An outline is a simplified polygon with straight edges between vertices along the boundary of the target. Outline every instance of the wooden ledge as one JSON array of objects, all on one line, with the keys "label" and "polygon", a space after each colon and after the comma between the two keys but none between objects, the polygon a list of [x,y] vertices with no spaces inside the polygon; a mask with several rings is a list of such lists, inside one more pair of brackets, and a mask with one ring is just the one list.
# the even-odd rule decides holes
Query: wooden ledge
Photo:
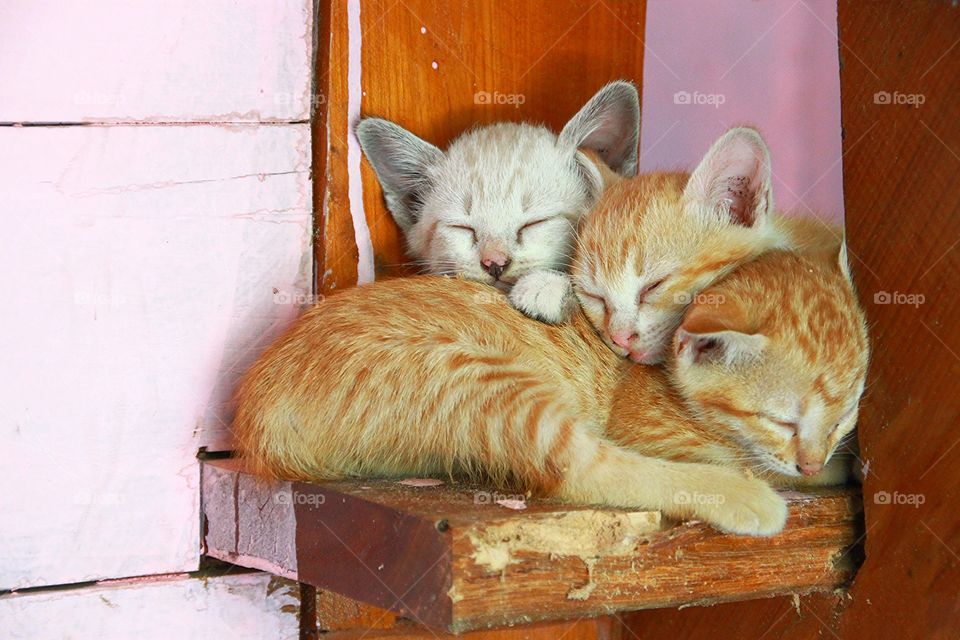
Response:
[{"label": "wooden ledge", "polygon": [[452,632],[659,607],[687,606],[836,588],[851,580],[858,552],[847,553],[860,540],[862,503],[857,489],[820,490],[815,494],[789,492],[790,514],[786,530],[776,537],[754,538],[721,534],[702,523],[668,524],[658,513],[571,506],[544,500],[532,500],[520,511],[496,502],[508,498],[471,485],[410,486],[391,480],[326,483],[268,482],[244,472],[238,460],[215,460],[202,463],[202,491],[206,555],[302,581],[408,617],[427,626]]}]

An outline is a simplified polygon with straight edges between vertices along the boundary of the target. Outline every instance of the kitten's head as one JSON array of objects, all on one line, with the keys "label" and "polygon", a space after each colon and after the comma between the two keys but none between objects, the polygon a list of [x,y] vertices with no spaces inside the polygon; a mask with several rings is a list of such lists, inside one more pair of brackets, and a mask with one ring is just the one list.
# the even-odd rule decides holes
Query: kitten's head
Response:
[{"label": "kitten's head", "polygon": [[606,165],[625,176],[636,174],[639,127],[639,99],[634,85],[621,81],[607,84],[570,120],[558,136],[542,126],[502,123],[481,127],[459,136],[445,153],[397,125],[382,119],[368,118],[361,121],[356,130],[363,149],[379,179],[389,209],[405,236],[410,252],[430,273],[458,274],[487,283],[510,285],[527,272],[542,269],[566,269],[577,223],[604,189]]},{"label": "kitten's head", "polygon": [[647,364],[660,362],[688,304],[706,287],[742,263],[786,242],[770,219],[773,211],[769,152],[760,134],[752,128],[733,128],[718,139],[692,174],[674,173],[652,173],[619,182],[606,191],[592,211],[581,223],[579,242],[573,268],[574,282],[582,307],[611,348],[619,354]]},{"label": "kitten's head", "polygon": [[787,476],[814,475],[820,471],[840,442],[856,425],[859,400],[864,390],[869,348],[865,322],[850,279],[844,250],[836,262],[821,257],[776,251],[743,266],[709,290],[689,308],[673,341],[675,356],[671,364],[671,377],[694,413],[727,430],[742,443],[758,466]]}]

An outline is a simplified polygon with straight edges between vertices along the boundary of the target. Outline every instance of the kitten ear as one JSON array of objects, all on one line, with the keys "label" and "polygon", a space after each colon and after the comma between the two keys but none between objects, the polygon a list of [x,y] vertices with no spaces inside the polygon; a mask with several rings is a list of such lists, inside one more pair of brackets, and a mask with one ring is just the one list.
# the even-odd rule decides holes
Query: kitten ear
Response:
[{"label": "kitten ear", "polygon": [[626,81],[614,81],[601,88],[564,127],[559,136],[560,143],[575,148],[585,148],[595,151],[610,168],[625,176],[634,176],[637,171],[640,116],[640,106],[638,93],[634,85]]},{"label": "kitten ear", "polygon": [[430,187],[429,170],[443,159],[443,152],[435,146],[423,140],[394,123],[378,118],[365,118],[356,126],[356,133],[363,151],[372,165],[381,185],[388,208],[403,231],[407,230],[416,223],[423,201],[423,194]]},{"label": "kitten ear", "polygon": [[759,333],[753,334],[748,334],[735,331],[724,331],[702,334],[691,333],[681,328],[676,336],[678,357],[689,364],[697,364],[705,362],[722,362],[726,367],[730,367],[739,362],[756,359],[762,354],[767,342],[767,337]]},{"label": "kitten ear", "polygon": [[767,343],[768,339],[756,330],[743,307],[730,298],[719,293],[703,294],[705,298],[719,300],[718,304],[697,304],[689,309],[675,338],[675,346],[679,359],[689,364],[721,361],[728,367],[738,362],[754,359],[761,355]]},{"label": "kitten ear", "polygon": [[717,216],[738,225],[751,227],[764,220],[773,210],[770,159],[768,147],[757,130],[746,127],[732,128],[717,140],[691,175],[684,192],[684,198],[705,208],[708,215]]},{"label": "kitten ear", "polygon": [[853,280],[849,264],[847,246],[845,236],[841,244],[837,260],[842,274],[849,283],[853,284]]}]

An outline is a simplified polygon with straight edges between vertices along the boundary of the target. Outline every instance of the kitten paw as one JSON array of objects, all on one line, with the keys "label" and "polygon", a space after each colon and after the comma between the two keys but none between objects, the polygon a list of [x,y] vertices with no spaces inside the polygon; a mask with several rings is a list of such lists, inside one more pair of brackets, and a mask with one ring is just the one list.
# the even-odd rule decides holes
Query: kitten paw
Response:
[{"label": "kitten paw", "polygon": [[788,513],[787,503],[766,482],[736,474],[736,478],[728,478],[714,488],[712,493],[699,496],[698,504],[693,504],[695,517],[705,520],[717,528],[730,533],[758,536],[769,536],[779,533],[784,528]]},{"label": "kitten paw", "polygon": [[517,280],[508,296],[511,305],[529,317],[551,324],[560,324],[570,319],[578,304],[570,279],[566,274],[557,271],[544,270],[528,273]]}]

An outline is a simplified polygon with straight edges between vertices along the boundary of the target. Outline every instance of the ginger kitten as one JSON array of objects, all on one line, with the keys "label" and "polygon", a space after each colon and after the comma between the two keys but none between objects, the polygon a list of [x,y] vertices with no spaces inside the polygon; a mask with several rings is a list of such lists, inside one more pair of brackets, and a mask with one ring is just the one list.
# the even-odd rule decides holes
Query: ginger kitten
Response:
[{"label": "ginger kitten", "polygon": [[635,86],[619,80],[602,87],[565,126],[558,136],[545,127],[528,124],[502,123],[479,127],[460,135],[445,152],[390,121],[368,117],[359,122],[356,131],[363,150],[378,177],[388,208],[405,236],[409,252],[427,273],[459,275],[506,289],[524,275],[541,270],[567,270],[578,221],[602,193],[607,165],[623,176],[636,175],[640,108]]},{"label": "ginger kitten", "polygon": [[758,131],[737,126],[718,138],[692,174],[672,172],[646,174],[617,182],[606,191],[579,229],[580,259],[569,279],[557,274],[519,283],[510,294],[514,305],[528,315],[550,322],[562,322],[578,300],[613,352],[641,363],[659,363],[687,305],[705,288],[737,267],[768,251],[785,248],[833,254],[839,249],[843,231],[816,219],[783,217],[774,213],[769,151]]},{"label": "ginger kitten", "polygon": [[691,305],[673,339],[668,374],[657,367],[635,366],[628,371],[616,393],[607,432],[610,438],[641,453],[669,459],[744,467],[778,485],[841,484],[848,475],[849,458],[833,457],[839,445],[852,434],[865,381],[869,355],[866,325],[841,251],[832,257],[772,251],[744,266],[706,291]]},{"label": "ginger kitten", "polygon": [[[318,480],[356,476],[463,475],[489,478],[498,484],[574,502],[660,510],[672,517],[702,519],[726,531],[759,535],[779,532],[786,518],[785,503],[763,481],[740,474],[744,468],[776,474],[779,482],[803,475],[816,477],[855,420],[866,369],[867,352],[864,322],[847,276],[813,257],[776,252],[738,269],[692,304],[677,335],[670,370],[631,364],[608,349],[582,312],[568,324],[554,326],[527,319],[483,285],[465,280],[425,276],[380,282],[342,292],[311,309],[257,361],[241,382],[234,428],[241,450],[256,472],[273,477]],[[679,499],[693,492],[717,498],[702,503]]]},{"label": "ginger kitten", "polygon": [[[234,429],[242,453],[255,472],[270,477],[315,480],[362,476],[463,475],[490,479],[500,487],[554,497],[574,503],[661,510],[672,517],[701,519],[729,532],[762,535],[778,532],[786,520],[786,504],[766,483],[716,465],[674,462],[648,457],[616,445],[604,435],[616,389],[625,369],[634,366],[608,349],[581,313],[571,323],[555,327],[526,318],[486,285],[462,279],[420,276],[378,282],[340,292],[313,307],[259,358],[240,383]],[[682,492],[712,493],[723,498],[708,504],[688,504],[676,499]]]}]

